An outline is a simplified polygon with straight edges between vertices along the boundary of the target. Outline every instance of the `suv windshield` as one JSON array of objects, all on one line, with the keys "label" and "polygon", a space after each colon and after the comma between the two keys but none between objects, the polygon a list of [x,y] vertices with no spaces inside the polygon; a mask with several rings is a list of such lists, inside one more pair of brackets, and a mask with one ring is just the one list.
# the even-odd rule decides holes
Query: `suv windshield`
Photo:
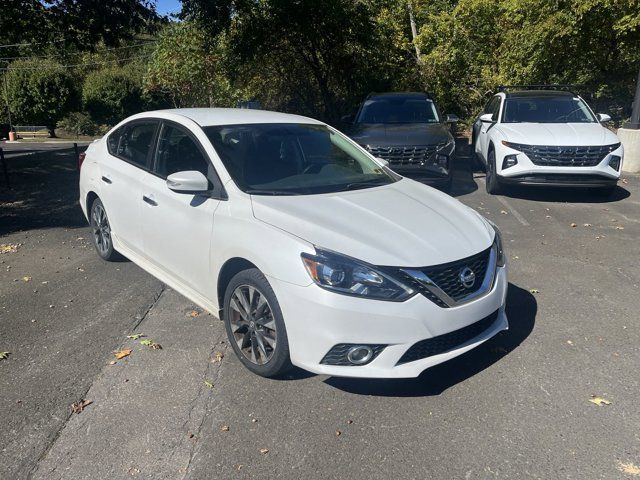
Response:
[{"label": "suv windshield", "polygon": [[440,121],[436,106],[432,100],[422,97],[381,97],[366,100],[363,105],[357,118],[355,123],[370,124],[398,124],[421,123],[439,123]]},{"label": "suv windshield", "polygon": [[203,128],[235,183],[245,192],[258,195],[290,195],[324,193],[372,187],[392,183],[401,178],[389,170],[381,167],[353,143],[326,125],[302,124],[283,124],[273,123],[212,126]]},{"label": "suv windshield", "polygon": [[579,97],[565,96],[560,96],[556,97],[507,97],[505,104],[503,118],[503,123],[593,123],[597,121],[585,103]]}]

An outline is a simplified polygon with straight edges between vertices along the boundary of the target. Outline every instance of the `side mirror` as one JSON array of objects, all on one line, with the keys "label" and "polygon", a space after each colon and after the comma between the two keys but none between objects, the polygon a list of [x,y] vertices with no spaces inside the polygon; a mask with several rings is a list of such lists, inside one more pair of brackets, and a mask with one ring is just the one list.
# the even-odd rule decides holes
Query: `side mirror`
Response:
[{"label": "side mirror", "polygon": [[493,114],[488,113],[480,116],[479,119],[481,122],[488,123],[493,123]]},{"label": "side mirror", "polygon": [[456,116],[458,115],[451,114],[447,114],[445,117],[445,122],[448,123],[457,123],[459,120],[460,119]]},{"label": "side mirror", "polygon": [[389,167],[389,162],[386,160],[382,158],[378,157],[376,157],[376,160],[384,167],[390,168]]},{"label": "side mirror", "polygon": [[344,115],[346,116],[342,116],[341,119],[342,123],[349,124],[353,123],[354,119],[354,115]]},{"label": "side mirror", "polygon": [[209,190],[209,182],[205,176],[205,175],[198,171],[189,170],[191,171],[183,171],[174,173],[168,176],[166,180],[167,187],[173,191],[178,193],[197,194],[207,193]]},{"label": "side mirror", "polygon": [[599,113],[601,114],[597,114],[597,119],[598,117],[599,122],[603,123],[611,121],[611,117],[609,116],[611,115]]}]

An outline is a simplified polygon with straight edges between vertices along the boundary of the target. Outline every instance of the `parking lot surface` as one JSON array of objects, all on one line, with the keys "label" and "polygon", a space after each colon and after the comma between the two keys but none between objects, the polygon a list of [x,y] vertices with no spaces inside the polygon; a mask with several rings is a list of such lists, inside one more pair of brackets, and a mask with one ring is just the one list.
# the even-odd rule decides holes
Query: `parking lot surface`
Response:
[{"label": "parking lot surface", "polygon": [[[242,479],[246,478],[319,479],[369,478],[448,479],[535,478],[597,479],[640,478],[640,346],[640,241],[640,176],[625,175],[613,198],[605,199],[584,191],[518,189],[503,196],[488,196],[484,190],[484,174],[473,171],[465,142],[460,140],[453,195],[500,226],[509,258],[510,284],[507,305],[510,329],[465,355],[408,380],[359,380],[318,376],[297,370],[283,380],[267,380],[248,373],[227,346],[223,324],[127,261],[102,263],[91,246],[88,229],[77,204],[77,175],[73,156],[49,153],[13,157],[8,161],[13,190],[0,188],[0,241],[7,253],[0,254],[0,352],[11,352],[0,363],[0,478],[135,478]],[[117,360],[113,351],[132,350],[128,356]],[[80,413],[72,413],[72,403],[87,404]],[[150,340],[163,348],[142,345],[140,340]]]}]

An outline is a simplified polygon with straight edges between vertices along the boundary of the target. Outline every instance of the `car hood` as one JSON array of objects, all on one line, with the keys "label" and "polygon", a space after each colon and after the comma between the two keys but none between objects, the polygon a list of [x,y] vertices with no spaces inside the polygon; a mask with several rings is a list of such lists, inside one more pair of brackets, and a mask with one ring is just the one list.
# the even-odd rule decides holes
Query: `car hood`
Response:
[{"label": "car hood", "polygon": [[348,133],[353,140],[362,145],[390,146],[393,145],[429,145],[445,143],[453,138],[449,130],[445,124],[428,124],[422,123],[420,124],[356,124]]},{"label": "car hood", "polygon": [[606,145],[620,142],[615,134],[598,123],[555,123],[551,124],[529,123],[515,123],[513,124],[500,124],[498,128],[507,141],[531,145],[583,146],[592,145]]},{"label": "car hood", "polygon": [[286,196],[252,196],[253,211],[256,218],[297,236],[319,247],[347,255],[377,265],[414,267],[435,265],[465,258],[488,248],[492,243],[494,234],[487,222],[475,212],[458,201],[439,191],[409,179],[403,179],[390,185],[354,191],[314,195]]}]

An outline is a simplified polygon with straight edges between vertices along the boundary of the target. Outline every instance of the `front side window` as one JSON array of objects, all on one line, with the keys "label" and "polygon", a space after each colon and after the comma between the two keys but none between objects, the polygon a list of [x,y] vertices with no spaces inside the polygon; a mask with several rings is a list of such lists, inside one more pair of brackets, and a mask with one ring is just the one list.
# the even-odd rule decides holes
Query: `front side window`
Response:
[{"label": "front side window", "polygon": [[200,149],[192,137],[184,130],[176,126],[164,124],[162,128],[159,139],[155,162],[155,169],[157,174],[165,178],[174,173],[181,171],[195,170],[200,172],[207,176],[208,172],[208,162]]},{"label": "front side window", "polygon": [[585,102],[578,97],[566,96],[558,96],[556,97],[515,97],[506,99],[503,120],[504,123],[593,123],[597,121],[589,109]]},{"label": "front side window", "polygon": [[248,193],[260,195],[287,195],[324,193],[385,185],[396,181],[399,177],[389,170],[381,167],[352,142],[325,125],[299,124],[242,124],[205,127],[205,131],[229,173],[239,188]]},{"label": "front side window", "polygon": [[111,135],[108,140],[108,146],[109,152],[113,155],[140,166],[147,167],[147,160],[157,125],[157,122],[135,122],[137,123],[122,126]]},{"label": "front side window", "polygon": [[390,97],[386,98],[373,98],[365,101],[355,123],[368,124],[399,124],[422,123],[439,123],[440,120],[437,109],[433,101],[429,99],[418,97]]}]

